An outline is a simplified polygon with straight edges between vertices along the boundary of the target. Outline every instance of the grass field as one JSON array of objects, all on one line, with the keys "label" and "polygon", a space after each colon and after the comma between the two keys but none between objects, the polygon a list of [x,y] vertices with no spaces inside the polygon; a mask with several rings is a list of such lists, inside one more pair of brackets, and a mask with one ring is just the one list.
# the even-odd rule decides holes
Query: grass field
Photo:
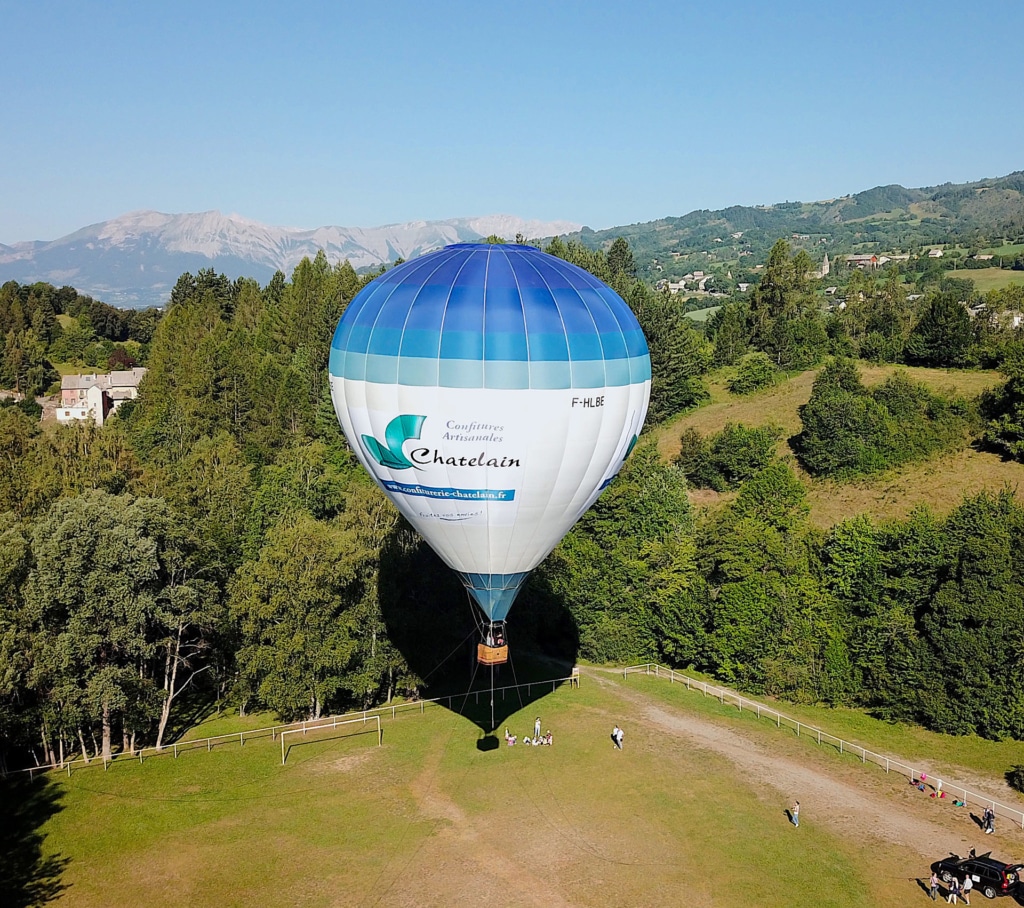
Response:
[{"label": "grass field", "polygon": [[1008,244],[996,247],[991,247],[981,250],[983,253],[1004,256],[1016,256],[1024,251],[1024,244]]},{"label": "grass field", "polygon": [[[807,488],[812,523],[825,529],[855,514],[866,513],[877,520],[903,516],[922,503],[941,513],[949,511],[966,496],[986,489],[1019,488],[1024,494],[1024,464],[1002,461],[998,456],[967,448],[868,479],[844,483],[813,479],[799,469],[787,439],[801,430],[798,408],[808,400],[817,370],[810,370],[783,381],[771,389],[742,398],[727,391],[728,372],[718,373],[710,380],[711,402],[656,429],[655,435],[660,453],[667,459],[678,454],[680,433],[691,426],[706,435],[720,430],[729,422],[755,426],[773,423],[783,428],[783,438],[777,451],[793,465]],[[859,363],[862,380],[869,386],[879,383],[899,369],[907,372],[912,378],[941,393],[973,396],[1002,382],[1001,376],[993,372],[886,366]],[[691,500],[698,507],[717,507],[734,496],[702,490],[692,490]]]},{"label": "grass field", "polygon": [[690,311],[685,314],[685,317],[698,324],[702,324],[722,307],[717,305]]},{"label": "grass field", "polygon": [[[136,762],[127,761],[52,779],[59,808],[41,825],[44,857],[62,863],[60,906],[163,905],[554,905],[695,905],[739,906],[864,904],[895,907],[923,895],[914,879],[926,872],[921,843],[886,841],[886,814],[919,817],[928,855],[935,837],[938,854],[961,845],[966,815],[938,817],[923,797],[904,806],[904,783],[849,758],[662,681],[587,671],[581,689],[560,688],[511,718],[512,731],[525,734],[538,710],[555,735],[555,747],[478,749],[479,731],[471,722],[441,707],[385,721],[384,747],[376,747],[376,734],[331,737],[294,746],[283,768],[277,743],[261,740]],[[948,752],[951,765],[979,775],[1005,771],[1006,749],[972,740],[959,760],[960,739],[919,738],[851,714],[841,721],[811,709],[824,726],[847,725],[879,749],[892,744]],[[783,809],[804,795],[810,813],[797,831],[788,824]],[[832,785],[838,794],[853,792],[850,816],[828,804]],[[616,752],[607,738],[613,722],[627,728],[626,748]],[[670,724],[644,720],[647,712]],[[235,720],[221,718],[218,732]],[[731,755],[741,745],[747,757]]]},{"label": "grass field", "polygon": [[1003,269],[998,267],[991,268],[950,270],[945,272],[946,276],[973,281],[975,290],[982,293],[992,290],[1005,288],[1013,284],[1024,287],[1024,272]]}]

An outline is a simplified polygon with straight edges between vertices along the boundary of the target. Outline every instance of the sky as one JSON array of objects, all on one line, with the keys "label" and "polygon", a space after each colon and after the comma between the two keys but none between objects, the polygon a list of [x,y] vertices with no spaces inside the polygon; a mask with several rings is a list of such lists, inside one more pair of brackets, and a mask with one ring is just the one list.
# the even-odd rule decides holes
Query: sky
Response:
[{"label": "sky", "polygon": [[358,227],[495,214],[574,222],[600,229],[684,214],[695,209],[827,199],[891,183],[917,187],[1000,176],[1024,168],[1024,3],[994,0],[976,9],[946,0],[840,3],[559,0],[552,2],[281,2],[214,0],[165,3],[0,0],[0,244],[55,238],[141,208],[173,213],[217,210],[275,226],[310,228],[328,225]]}]

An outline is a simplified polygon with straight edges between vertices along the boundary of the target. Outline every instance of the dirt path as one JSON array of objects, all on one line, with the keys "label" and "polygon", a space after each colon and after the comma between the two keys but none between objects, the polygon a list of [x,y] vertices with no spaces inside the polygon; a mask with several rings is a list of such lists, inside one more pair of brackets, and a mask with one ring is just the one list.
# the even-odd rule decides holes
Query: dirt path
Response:
[{"label": "dirt path", "polygon": [[909,787],[901,775],[880,773],[870,767],[844,766],[826,771],[812,765],[812,760],[798,760],[782,754],[782,748],[766,746],[749,734],[730,727],[728,722],[717,722],[689,712],[664,708],[602,673],[591,670],[586,675],[630,704],[631,708],[659,730],[727,758],[746,779],[755,781],[764,798],[785,806],[799,799],[803,819],[832,828],[837,835],[906,846],[931,861],[952,850],[964,854],[974,845],[983,844],[967,812],[935,811],[936,804]]}]

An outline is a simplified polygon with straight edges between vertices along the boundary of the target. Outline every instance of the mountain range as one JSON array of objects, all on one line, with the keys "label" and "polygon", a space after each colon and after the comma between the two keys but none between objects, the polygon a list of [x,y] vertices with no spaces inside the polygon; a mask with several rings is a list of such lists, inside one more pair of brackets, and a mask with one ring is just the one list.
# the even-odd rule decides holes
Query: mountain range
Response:
[{"label": "mountain range", "polygon": [[834,199],[693,211],[686,215],[595,231],[567,221],[537,221],[502,215],[404,223],[370,228],[323,227],[312,229],[274,227],[220,212],[174,215],[142,210],[87,227],[59,239],[0,245],[0,284],[8,280],[69,285],[106,303],[129,308],[164,304],[180,274],[211,268],[232,278],[247,276],[265,284],[278,269],[288,276],[301,259],[323,249],[331,263],[347,260],[358,270],[413,257],[452,243],[477,241],[492,234],[511,240],[519,233],[534,240],[559,235],[577,239],[592,248],[606,248],[619,235],[630,241],[641,276],[650,279],[680,275],[694,268],[744,268],[761,262],[774,241],[785,236],[830,253],[861,251],[908,251],[929,243],[958,242],[977,245],[998,240],[1024,243],[1024,170],[1003,177],[914,189],[891,184]]},{"label": "mountain range", "polygon": [[86,227],[53,241],[32,241],[0,246],[0,284],[10,279],[23,283],[42,281],[58,286],[67,285],[104,302],[126,308],[165,304],[180,274],[211,268],[232,278],[251,277],[265,285],[278,269],[288,276],[303,257],[314,257],[321,248],[332,263],[347,260],[356,268],[373,267],[402,258],[408,259],[453,243],[477,241],[493,234],[512,241],[518,233],[530,238],[547,237],[579,231],[581,224],[564,221],[547,222],[502,215],[413,222],[369,228],[322,227],[309,230],[269,226],[235,215],[224,215],[216,211],[188,214],[166,214],[153,211],[138,211]]}]

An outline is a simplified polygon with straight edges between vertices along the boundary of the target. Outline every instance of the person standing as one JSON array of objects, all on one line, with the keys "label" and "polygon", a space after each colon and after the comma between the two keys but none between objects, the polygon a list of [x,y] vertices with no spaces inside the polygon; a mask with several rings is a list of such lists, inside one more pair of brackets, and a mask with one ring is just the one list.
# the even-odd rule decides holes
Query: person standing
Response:
[{"label": "person standing", "polygon": [[947,893],[947,903],[957,904],[960,887],[957,879],[954,875],[949,881]]},{"label": "person standing", "polygon": [[937,900],[937,895],[939,887],[939,879],[936,872],[932,871],[929,882],[930,896],[933,901]]},{"label": "person standing", "polygon": [[535,741],[541,738],[541,718],[538,716],[535,721],[534,732],[534,736]]},{"label": "person standing", "polygon": [[961,895],[966,905],[970,906],[969,893],[973,887],[973,881],[971,876],[968,872],[965,876],[964,882],[961,887]]},{"label": "person standing", "polygon": [[994,830],[995,815],[994,810],[990,807],[986,807],[983,817],[984,823],[984,830],[986,834],[992,834]]},{"label": "person standing", "polygon": [[799,827],[799,822],[800,802],[796,800],[791,810],[791,819],[794,827]]}]

